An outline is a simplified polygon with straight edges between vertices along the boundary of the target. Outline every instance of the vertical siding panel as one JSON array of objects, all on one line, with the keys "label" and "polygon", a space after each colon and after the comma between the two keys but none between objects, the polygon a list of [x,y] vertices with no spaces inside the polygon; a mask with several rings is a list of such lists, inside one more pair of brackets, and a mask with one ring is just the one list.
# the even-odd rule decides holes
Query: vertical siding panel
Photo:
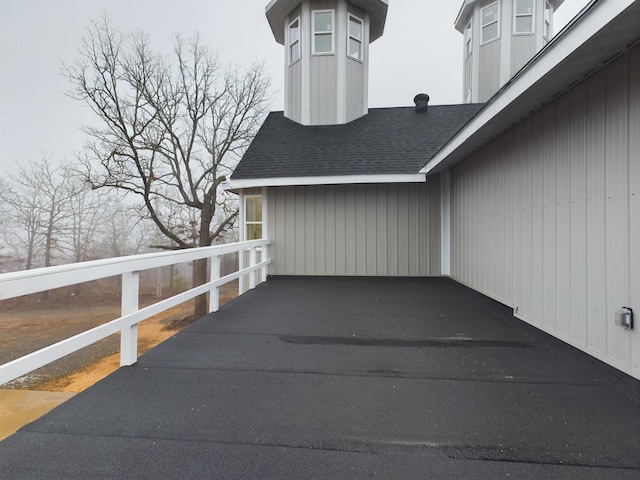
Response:
[{"label": "vertical siding panel", "polygon": [[[472,234],[474,239],[479,239],[480,241],[472,241],[473,248],[471,254],[474,269],[473,274],[474,281],[479,285],[486,285],[486,280],[484,260],[491,246],[478,234],[484,230],[485,213],[484,210],[485,206],[490,199],[490,193],[483,191],[483,183],[484,173],[476,165],[474,168],[473,185],[472,189],[473,195],[478,201],[471,201],[474,210],[473,215],[473,227]],[[490,159],[493,165],[494,159]]]},{"label": "vertical siding panel", "polygon": [[[294,222],[286,222],[285,227],[285,247],[286,251],[284,268],[286,273],[295,273],[295,243],[296,239],[295,224]],[[295,218],[295,194],[294,189],[289,187],[284,189],[285,214],[286,218]]]},{"label": "vertical siding panel", "polygon": [[315,216],[316,194],[316,187],[313,186],[302,189],[303,200],[304,204],[304,226],[305,230],[304,234],[305,242],[304,252],[305,264],[304,274],[312,273],[317,271],[315,260],[316,260],[316,243],[318,237],[316,229]]},{"label": "vertical siding panel", "polygon": [[284,192],[282,187],[270,188],[270,197],[269,208],[274,210],[269,212],[269,219],[272,223],[270,231],[273,236],[273,245],[271,248],[273,259],[273,270],[275,274],[280,274],[286,272],[286,216]]},{"label": "vertical siding panel", "polygon": [[461,210],[459,202],[459,173],[461,166],[450,169],[450,179],[451,183],[450,187],[451,191],[451,227],[450,266],[450,274],[452,277],[460,279],[459,264],[460,251],[459,247],[461,235],[460,229],[461,219]]},{"label": "vertical siding panel", "polygon": [[398,185],[398,192],[397,215],[398,220],[397,233],[397,251],[398,269],[397,274],[404,276],[408,275],[408,260],[409,248],[408,235],[409,231],[408,210],[409,212],[407,185]]},{"label": "vertical siding panel", "polygon": [[426,194],[430,186],[434,183],[434,179],[439,180],[439,175],[427,177],[427,184],[419,184],[416,186],[417,210],[417,228],[418,242],[417,265],[418,275],[424,276],[432,274],[429,270],[429,263],[432,253],[432,247],[429,241],[429,235],[428,226],[430,219],[430,212],[432,207]]},{"label": "vertical siding panel", "polygon": [[485,184],[487,188],[486,198],[484,202],[485,216],[485,220],[489,228],[485,240],[486,246],[488,253],[483,260],[484,266],[488,270],[487,287],[487,291],[498,292],[500,288],[499,281],[500,264],[500,259],[502,252],[500,250],[501,246],[499,242],[503,241],[503,235],[501,231],[502,220],[501,211],[499,204],[499,197],[501,194],[502,177],[496,157],[496,153],[490,149],[484,154],[484,161],[488,162],[489,166],[487,170],[487,175],[488,179]]},{"label": "vertical siding panel", "polygon": [[368,205],[367,200],[367,191],[365,185],[356,185],[356,243],[356,275],[367,275],[367,261],[371,258],[367,254],[368,245],[367,228],[367,209]]},{"label": "vertical siding panel", "polygon": [[513,291],[514,253],[514,235],[515,227],[514,198],[513,191],[515,184],[515,176],[514,172],[517,159],[514,150],[511,136],[503,136],[503,150],[501,158],[505,159],[509,159],[504,170],[505,180],[503,196],[502,200],[505,213],[505,239],[506,255],[505,270],[502,279],[502,292],[503,298],[508,300],[513,298]]},{"label": "vertical siding panel", "polygon": [[479,201],[469,202],[470,197],[478,200],[481,194],[479,184],[479,178],[477,168],[474,166],[470,168],[473,174],[469,175],[467,189],[467,204],[470,211],[469,234],[472,236],[465,239],[466,245],[466,256],[469,267],[469,279],[471,283],[478,285],[481,277],[480,272],[481,267],[479,259],[483,258],[481,252],[485,248],[479,240],[478,235],[480,224],[479,216],[481,207]]},{"label": "vertical siding panel", "polygon": [[544,129],[544,115],[540,111],[532,119],[532,132],[533,136],[532,149],[532,267],[532,288],[531,292],[532,302],[530,317],[538,324],[542,324],[544,316],[544,277],[543,273],[544,257],[544,164],[542,156],[542,141]]},{"label": "vertical siding panel", "polygon": [[461,269],[464,280],[469,283],[472,281],[471,276],[472,269],[470,253],[469,238],[471,235],[471,228],[473,217],[473,209],[469,202],[469,198],[471,185],[471,177],[466,171],[461,183],[461,201],[464,214],[462,228],[462,238],[460,243],[461,247]]},{"label": "vertical siding panel", "polygon": [[608,357],[628,366],[630,353],[628,339],[629,332],[614,325],[612,320],[615,311],[629,302],[628,239],[628,200],[629,196],[628,173],[628,96],[627,57],[622,57],[608,67],[606,80],[605,155],[606,201],[606,280],[608,285],[606,318],[609,332],[608,339]]},{"label": "vertical siding panel", "polygon": [[366,275],[378,275],[378,257],[377,244],[379,237],[377,223],[378,213],[378,192],[382,187],[374,185],[366,185],[366,230],[367,242],[366,246],[367,266]]},{"label": "vertical siding panel", "polygon": [[522,270],[523,248],[523,238],[522,234],[523,226],[523,200],[522,196],[523,188],[524,153],[523,142],[523,129],[521,124],[516,129],[517,136],[512,141],[509,148],[513,151],[513,155],[514,159],[512,171],[511,192],[510,196],[513,201],[512,213],[513,217],[512,240],[512,273],[510,293],[511,303],[517,305],[522,304]]},{"label": "vertical siding panel", "polygon": [[407,242],[408,248],[407,263],[407,274],[413,276],[418,275],[418,267],[420,247],[418,242],[419,214],[419,198],[417,193],[416,184],[409,184],[406,186],[407,196],[407,214],[408,220],[407,231],[408,235]]},{"label": "vertical siding panel", "polygon": [[466,207],[464,191],[466,178],[464,168],[462,167],[456,167],[455,172],[459,174],[456,181],[455,190],[455,211],[457,219],[457,229],[453,235],[455,241],[457,246],[456,250],[457,254],[453,260],[456,266],[455,271],[459,278],[463,281],[468,281],[468,277],[465,268],[467,268],[465,244],[465,239],[467,234],[466,227],[469,215],[469,211]]},{"label": "vertical siding panel", "polygon": [[544,208],[543,221],[543,322],[549,329],[556,330],[556,209],[556,172],[555,149],[555,131],[556,119],[555,105],[551,105],[544,110],[544,133],[542,138],[543,146],[543,193]]},{"label": "vertical siding panel", "polygon": [[532,139],[531,135],[532,127],[532,121],[529,119],[523,123],[522,130],[522,226],[521,234],[522,236],[521,283],[519,309],[526,315],[531,315],[532,310],[533,268],[533,213],[532,188],[533,184],[531,148]]},{"label": "vertical siding panel", "polygon": [[[497,191],[496,206],[498,210],[498,248],[496,252],[499,267],[498,274],[495,279],[497,283],[496,293],[501,298],[505,299],[505,275],[509,268],[509,259],[507,239],[508,227],[508,215],[506,197],[506,190],[508,186],[507,173],[508,164],[499,169],[495,169],[499,178],[499,186]],[[498,149],[492,162],[496,162],[504,153],[503,148],[504,136],[496,141]]]},{"label": "vertical siding panel", "polygon": [[565,95],[557,102],[556,145],[556,286],[556,330],[564,336],[569,337],[571,333],[571,260],[571,219],[570,215],[571,205],[571,147],[570,143],[571,99],[570,95]]},{"label": "vertical siding panel", "polygon": [[630,54],[629,91],[629,170],[630,199],[629,216],[630,274],[629,284],[630,290],[629,306],[635,309],[637,324],[635,334],[630,336],[632,357],[631,362],[631,367],[636,373],[640,373],[640,242],[640,135],[637,134],[640,130],[640,47],[636,47]]},{"label": "vertical siding panel", "polygon": [[584,83],[574,89],[571,95],[571,127],[570,131],[571,163],[571,242],[570,250],[571,254],[571,338],[586,346],[587,340],[587,326],[586,322],[587,314],[586,302],[587,290],[586,282],[587,274],[587,261],[586,200],[585,122],[586,87]]},{"label": "vertical siding panel", "polygon": [[337,185],[335,188],[335,272],[338,275],[346,275],[346,194],[344,185]]},{"label": "vertical siding panel", "polygon": [[295,266],[294,271],[296,275],[302,275],[306,273],[306,267],[305,263],[306,257],[305,219],[305,202],[304,187],[295,187],[293,190],[295,217],[295,223],[293,227],[295,230]]},{"label": "vertical siding panel", "polygon": [[388,258],[388,252],[389,248],[387,232],[388,227],[387,198],[389,194],[390,185],[380,185],[380,192],[376,197],[378,217],[377,228],[377,255],[378,275],[389,275]]},{"label": "vertical siding panel", "polygon": [[325,214],[326,257],[326,274],[331,275],[335,275],[337,271],[336,266],[336,233],[337,229],[336,222],[336,186],[325,186]]},{"label": "vertical siding panel", "polygon": [[356,205],[355,192],[355,185],[345,185],[345,269],[345,273],[352,276],[356,274],[356,213],[355,209]]},{"label": "vertical siding panel", "polygon": [[326,205],[325,201],[326,195],[326,187],[322,186],[317,186],[315,189],[315,214],[314,219],[316,227],[315,229],[316,233],[315,263],[316,269],[316,274],[323,275],[327,273],[327,265],[326,244],[327,240],[326,215]]},{"label": "vertical siding panel", "polygon": [[603,355],[606,353],[606,292],[607,286],[605,280],[605,199],[604,180],[605,176],[604,157],[604,72],[598,72],[589,79],[587,85],[587,142],[586,146],[587,178],[587,254],[589,261],[587,268],[588,289],[587,302],[587,323],[588,347]]},{"label": "vertical siding panel", "polygon": [[[441,179],[439,175],[429,177],[429,183],[425,185],[420,185],[420,190],[422,194],[425,207],[420,215],[423,220],[423,236],[425,244],[422,275],[441,275],[441,269],[441,187],[440,185]],[[450,214],[453,215],[453,209]]]},{"label": "vertical siding panel", "polygon": [[397,184],[392,184],[388,186],[387,206],[388,210],[387,221],[388,229],[387,233],[388,241],[387,249],[388,263],[388,275],[398,275],[398,188]]},{"label": "vertical siding panel", "polygon": [[468,217],[465,223],[465,238],[463,242],[465,264],[464,267],[468,282],[473,283],[474,279],[475,266],[474,263],[474,253],[475,255],[474,247],[478,247],[469,239],[474,238],[473,230],[475,227],[474,221],[475,215],[475,207],[472,196],[474,185],[474,178],[471,174],[474,168],[470,166],[464,183],[465,208],[468,213]]}]

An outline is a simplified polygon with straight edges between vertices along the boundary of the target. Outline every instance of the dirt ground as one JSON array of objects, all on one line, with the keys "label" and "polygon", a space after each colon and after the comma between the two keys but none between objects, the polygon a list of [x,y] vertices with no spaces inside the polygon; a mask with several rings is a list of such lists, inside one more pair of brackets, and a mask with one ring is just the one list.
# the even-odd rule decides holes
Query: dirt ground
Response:
[{"label": "dirt ground", "polygon": [[[78,296],[65,293],[56,295],[46,300],[25,297],[8,301],[0,302],[0,364],[4,363],[91,328],[117,318],[120,314],[119,299],[103,292],[99,294],[89,292]],[[119,368],[119,335],[114,335],[0,387],[0,440],[14,432],[23,425],[34,420],[67,399],[89,387]],[[138,324],[138,355],[142,354],[173,335],[193,321],[191,314],[194,305],[191,300]],[[221,287],[220,301],[221,305],[237,296],[237,281]],[[158,300],[142,296],[141,307]]]}]

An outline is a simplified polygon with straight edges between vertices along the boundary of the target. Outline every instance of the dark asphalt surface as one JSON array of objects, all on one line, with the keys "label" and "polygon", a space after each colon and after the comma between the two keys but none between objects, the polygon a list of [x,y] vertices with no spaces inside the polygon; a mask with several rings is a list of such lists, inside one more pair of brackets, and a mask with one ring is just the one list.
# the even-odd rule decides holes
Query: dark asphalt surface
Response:
[{"label": "dark asphalt surface", "polygon": [[492,478],[640,479],[640,382],[513,318],[509,309],[449,279],[336,278],[276,277],[204,318],[141,357],[137,365],[120,370],[0,443],[0,478],[21,479],[181,478],[233,479],[482,479]]}]

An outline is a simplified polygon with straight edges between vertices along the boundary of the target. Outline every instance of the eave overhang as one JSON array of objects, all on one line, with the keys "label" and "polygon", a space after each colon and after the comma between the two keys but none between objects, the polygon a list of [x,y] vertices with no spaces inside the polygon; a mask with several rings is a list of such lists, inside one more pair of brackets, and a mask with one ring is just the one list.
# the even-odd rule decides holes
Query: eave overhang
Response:
[{"label": "eave overhang", "polygon": [[[284,45],[285,21],[288,14],[296,7],[300,4],[302,0],[271,0],[265,9],[265,13],[275,39],[279,44]],[[349,0],[349,3],[368,12],[370,17],[370,42],[375,41],[383,35],[387,15],[388,5],[388,0]]]},{"label": "eave overhang", "polygon": [[640,42],[640,0],[594,0],[509,82],[491,98],[485,107],[463,128],[437,152],[420,172],[428,174],[441,172],[455,165],[500,135],[545,106],[614,58]]},{"label": "eave overhang", "polygon": [[422,183],[426,182],[426,174],[397,174],[375,175],[354,175],[332,176],[294,177],[257,178],[249,179],[229,180],[221,185],[225,191],[237,192],[241,189],[263,187],[301,186],[324,185],[363,184],[415,183]]}]

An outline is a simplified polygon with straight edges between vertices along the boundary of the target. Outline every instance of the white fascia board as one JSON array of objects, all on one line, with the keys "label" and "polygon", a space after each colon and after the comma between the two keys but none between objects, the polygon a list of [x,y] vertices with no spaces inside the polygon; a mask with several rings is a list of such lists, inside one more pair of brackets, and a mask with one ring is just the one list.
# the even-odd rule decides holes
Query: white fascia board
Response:
[{"label": "white fascia board", "polygon": [[235,190],[247,188],[262,187],[293,186],[322,185],[359,184],[403,183],[422,183],[426,182],[426,175],[420,173],[416,174],[400,174],[378,175],[357,175],[335,176],[299,177],[288,177],[264,178],[237,180],[232,179],[222,184],[224,190]]},{"label": "white fascia board", "polygon": [[454,26],[456,30],[463,34],[466,24],[466,20],[468,16],[468,10],[473,7],[475,0],[464,0],[464,1],[454,22]]},{"label": "white fascia board", "polygon": [[438,152],[432,158],[419,172],[427,174],[435,169],[492,119],[516,101],[553,69],[557,66],[627,8],[633,4],[635,0],[614,0],[600,1],[594,0],[593,3],[596,8],[563,34],[554,38],[534,61],[490,100],[486,107],[475,117]]}]

